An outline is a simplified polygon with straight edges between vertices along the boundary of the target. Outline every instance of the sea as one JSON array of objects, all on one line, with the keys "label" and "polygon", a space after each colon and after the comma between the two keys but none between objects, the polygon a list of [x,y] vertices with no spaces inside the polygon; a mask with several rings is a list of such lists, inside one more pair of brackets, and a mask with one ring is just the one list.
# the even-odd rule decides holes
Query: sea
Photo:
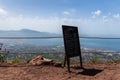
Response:
[{"label": "sea", "polygon": [[[78,39],[80,40],[80,44],[81,48],[95,48],[104,50],[108,50],[113,51],[120,52],[120,39],[93,39],[83,38]],[[49,39],[14,39],[10,40],[12,39],[4,40],[5,39],[1,40],[0,39],[0,43],[4,43],[10,45],[17,43],[22,44],[29,44],[33,45],[46,46],[64,46],[64,43],[63,38],[51,38]]]},{"label": "sea", "polygon": [[100,49],[113,51],[120,52],[120,39],[80,39],[80,43],[81,47],[95,48]]},{"label": "sea", "polygon": [[[80,40],[80,44],[81,48],[93,48],[105,50],[113,51],[120,52],[120,39],[93,39],[83,38],[78,39]],[[54,39],[47,39],[33,40],[29,41],[31,40],[28,41],[27,39],[26,43],[33,44],[31,43],[36,44],[43,46],[64,46],[64,43],[63,38],[56,38]]]},{"label": "sea", "polygon": [[[80,44],[81,48],[93,48],[105,50],[113,51],[120,52],[120,39],[93,39],[83,38],[78,39],[80,40]],[[44,46],[45,44],[48,45],[54,45],[59,46],[64,45],[64,43],[63,38],[61,39],[51,39],[45,40],[42,42],[41,42]]]}]

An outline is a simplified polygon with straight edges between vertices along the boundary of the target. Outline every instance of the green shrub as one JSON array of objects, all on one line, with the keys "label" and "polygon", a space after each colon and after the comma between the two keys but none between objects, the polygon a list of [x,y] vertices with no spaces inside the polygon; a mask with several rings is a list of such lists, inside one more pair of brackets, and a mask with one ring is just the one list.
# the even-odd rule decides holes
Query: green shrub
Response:
[{"label": "green shrub", "polygon": [[89,58],[89,63],[99,63],[100,61],[98,57],[94,57],[90,59]]},{"label": "green shrub", "polygon": [[55,59],[52,61],[57,62],[64,62],[60,59]]},{"label": "green shrub", "polygon": [[5,55],[4,54],[0,54],[0,62],[5,62]]},{"label": "green shrub", "polygon": [[120,59],[117,59],[111,58],[111,63],[120,63]]},{"label": "green shrub", "polygon": [[17,58],[16,58],[12,60],[12,63],[21,63],[21,60]]}]

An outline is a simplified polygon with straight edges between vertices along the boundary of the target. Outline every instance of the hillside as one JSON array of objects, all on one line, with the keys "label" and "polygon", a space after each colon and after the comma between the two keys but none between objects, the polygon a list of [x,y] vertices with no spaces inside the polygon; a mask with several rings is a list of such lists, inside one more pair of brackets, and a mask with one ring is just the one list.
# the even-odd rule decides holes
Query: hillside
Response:
[{"label": "hillside", "polygon": [[[25,29],[21,29],[23,30],[14,30],[4,31],[0,30],[0,37],[55,37],[61,36],[61,34],[52,33],[46,32],[41,32],[33,30]],[[35,45],[47,45],[45,46],[49,45],[47,46],[52,45],[56,45],[55,41],[56,43],[57,41],[60,45],[61,44],[61,40],[59,39],[60,40],[56,39],[52,38],[53,39],[49,38],[51,39],[40,39],[42,38],[38,39],[33,39],[35,38],[31,39],[8,39],[10,38],[6,39],[3,39],[1,38],[0,41],[2,43],[9,46],[9,45],[13,44],[11,45],[20,45],[21,43],[29,46],[29,44],[32,45],[30,44]]]},{"label": "hillside", "polygon": [[61,36],[58,34],[46,32],[41,32],[33,30],[27,29],[22,29],[20,30],[10,30],[6,31],[0,30],[0,37],[22,37],[20,36],[25,37],[23,36],[28,37],[44,37],[57,36]]},{"label": "hillside", "polygon": [[32,66],[25,64],[18,65],[14,64],[16,65],[4,64],[0,64],[0,80],[120,80],[120,64],[84,64],[84,66],[85,70],[79,69],[80,68],[73,66],[75,67],[71,66],[74,68],[71,68],[71,73],[69,73],[67,72],[67,68],[65,67],[66,68],[60,67],[56,67],[48,65],[34,66]]}]

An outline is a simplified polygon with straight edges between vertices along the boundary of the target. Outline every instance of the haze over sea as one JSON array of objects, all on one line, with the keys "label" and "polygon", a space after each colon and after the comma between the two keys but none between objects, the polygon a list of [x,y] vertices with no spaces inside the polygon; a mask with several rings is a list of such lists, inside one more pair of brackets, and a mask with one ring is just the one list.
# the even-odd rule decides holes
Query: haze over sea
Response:
[{"label": "haze over sea", "polygon": [[[119,52],[120,50],[120,39],[90,39],[86,38],[88,39],[84,38],[80,38],[80,42],[81,48],[93,48],[105,50],[114,51]],[[31,40],[29,44],[31,44],[31,43],[43,46],[61,46],[65,43],[63,43],[63,38],[59,38],[61,39],[57,38],[59,39],[54,38],[56,39],[49,39],[35,40]]]},{"label": "haze over sea", "polygon": [[[44,46],[63,46],[64,44],[62,36],[62,34],[57,34],[46,32],[42,32],[26,29],[21,29],[23,30],[13,31],[0,31],[0,38],[1,36],[0,42],[6,45],[10,46],[15,44],[19,45],[18,46],[21,45],[28,45],[29,47],[29,44],[35,46],[33,45]],[[115,36],[113,36],[109,39],[106,38],[111,36],[105,36],[107,35],[102,36],[105,37],[101,39],[99,38],[93,38],[87,37],[89,38],[82,38],[85,37],[86,35],[79,34],[82,36],[84,36],[82,37],[80,37],[80,42],[81,48],[93,48],[106,50],[115,51],[119,52],[120,50],[120,41],[119,36],[115,38]],[[31,39],[8,39],[10,38],[6,39],[2,39],[2,37],[33,37],[34,38]],[[36,37],[38,37],[38,39],[34,39],[35,36]],[[101,36],[99,35],[92,35],[95,36]],[[113,37],[114,37],[114,39],[110,39]],[[47,38],[42,38],[42,37],[46,37]],[[40,36],[40,40],[39,38]],[[57,37],[59,38],[56,38]],[[17,47],[16,45],[15,46]]]},{"label": "haze over sea", "polygon": [[[81,48],[94,48],[104,50],[114,51],[119,52],[120,50],[120,40],[118,39],[111,39],[113,40],[109,39],[86,39],[80,38],[80,42]],[[47,46],[63,46],[64,42],[63,44],[63,38],[59,38],[61,39],[57,38],[59,39],[54,38],[56,39],[42,39],[34,40],[36,39],[30,40],[25,40],[25,43],[32,44],[32,45]]]},{"label": "haze over sea", "polygon": [[120,40],[118,39],[80,39],[81,43],[81,47],[95,48],[100,49],[106,50],[115,51],[119,52],[120,50]]},{"label": "haze over sea", "polygon": [[[119,52],[120,50],[120,40],[118,39],[111,39],[113,40],[109,39],[86,39],[80,38],[80,42],[81,48],[94,48],[104,50],[114,51]],[[21,43],[34,45],[43,46],[63,46],[64,45],[63,38],[57,38],[59,39],[53,38],[51,39],[36,39],[24,40],[20,41],[20,45]],[[17,40],[17,43],[16,41],[11,40],[13,41],[13,44],[15,41],[17,44],[18,41],[19,44],[19,40]]]}]

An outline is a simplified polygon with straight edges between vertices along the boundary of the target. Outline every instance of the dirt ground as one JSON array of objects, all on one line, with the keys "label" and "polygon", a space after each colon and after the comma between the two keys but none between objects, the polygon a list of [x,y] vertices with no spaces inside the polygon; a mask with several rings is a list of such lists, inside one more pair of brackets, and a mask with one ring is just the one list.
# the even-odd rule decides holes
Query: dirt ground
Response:
[{"label": "dirt ground", "polygon": [[120,64],[84,64],[84,68],[86,69],[82,70],[84,69],[79,69],[79,67],[75,66],[77,65],[71,66],[71,73],[69,73],[68,74],[67,69],[66,67],[62,68],[64,67],[56,67],[49,65],[33,66],[32,66],[25,64],[18,64],[20,65],[13,64],[15,65],[11,64],[6,64],[0,63],[0,80],[120,80]]}]

